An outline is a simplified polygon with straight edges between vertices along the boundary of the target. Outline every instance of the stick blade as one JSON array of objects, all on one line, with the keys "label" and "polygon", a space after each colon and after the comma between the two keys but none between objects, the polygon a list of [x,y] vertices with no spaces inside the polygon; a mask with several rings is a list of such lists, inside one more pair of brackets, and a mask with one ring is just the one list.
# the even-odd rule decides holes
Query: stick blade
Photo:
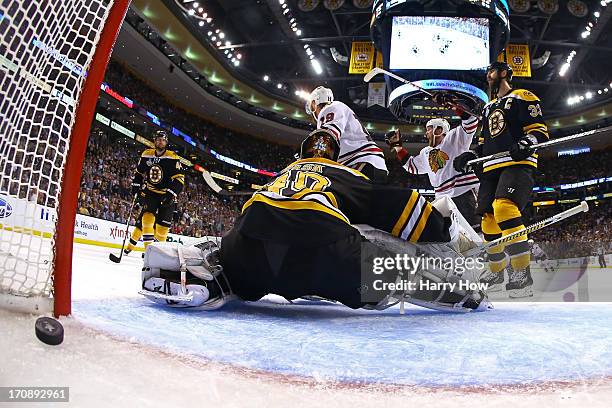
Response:
[{"label": "stick blade", "polygon": [[372,78],[380,73],[380,68],[375,67],[364,76],[364,82],[369,82]]},{"label": "stick blade", "polygon": [[119,255],[119,257],[114,254],[110,253],[112,254],[109,254],[109,260],[110,260],[115,263],[119,263],[121,262],[121,258]]}]

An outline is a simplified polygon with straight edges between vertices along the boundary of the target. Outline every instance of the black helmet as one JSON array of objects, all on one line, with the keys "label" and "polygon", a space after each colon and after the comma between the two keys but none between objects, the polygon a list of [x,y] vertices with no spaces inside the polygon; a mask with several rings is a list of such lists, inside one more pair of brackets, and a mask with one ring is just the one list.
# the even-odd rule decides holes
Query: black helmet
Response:
[{"label": "black helmet", "polygon": [[158,130],[153,133],[153,140],[155,140],[159,138],[162,138],[168,141],[168,135],[166,131],[162,130]]},{"label": "black helmet", "polygon": [[510,81],[512,80],[513,71],[511,66],[507,63],[503,61],[494,61],[488,66],[487,71],[487,72],[491,70],[497,70],[498,72],[506,70],[507,72],[507,80]]},{"label": "black helmet", "polygon": [[339,144],[334,134],[330,130],[324,129],[317,129],[309,134],[301,143],[299,156],[301,159],[315,157],[323,157],[335,161],[338,159],[340,148]]}]

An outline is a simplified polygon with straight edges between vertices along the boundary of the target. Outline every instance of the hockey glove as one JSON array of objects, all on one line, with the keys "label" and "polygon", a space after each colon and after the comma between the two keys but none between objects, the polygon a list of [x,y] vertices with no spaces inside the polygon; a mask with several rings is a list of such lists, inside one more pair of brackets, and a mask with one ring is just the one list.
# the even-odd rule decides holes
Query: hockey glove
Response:
[{"label": "hockey glove", "polygon": [[176,195],[173,191],[168,189],[164,195],[163,196],[160,203],[161,206],[166,207],[171,205],[175,202],[176,196]]},{"label": "hockey glove", "polygon": [[515,161],[521,161],[526,159],[530,156],[536,151],[532,146],[538,143],[537,137],[531,135],[527,135],[523,137],[515,144],[509,150],[511,158]]},{"label": "hockey glove", "polygon": [[141,185],[139,184],[132,183],[131,190],[131,195],[134,196],[138,194],[141,190]]},{"label": "hockey glove", "polygon": [[463,153],[456,157],[453,161],[453,166],[456,171],[460,173],[468,173],[470,169],[468,167],[468,162],[479,157],[474,151],[468,151]]},{"label": "hockey glove", "polygon": [[385,134],[385,141],[392,150],[395,147],[402,147],[401,136],[399,128],[398,130],[392,131],[389,132]]},{"label": "hockey glove", "polygon": [[433,92],[432,97],[433,101],[437,104],[452,110],[453,112],[463,120],[468,119],[471,115],[465,111],[463,107],[458,103],[458,99],[453,95],[449,93],[445,92]]},{"label": "hockey glove", "polygon": [[449,108],[453,108],[451,107],[457,104],[456,103],[457,98],[450,94],[446,92],[435,92],[432,94],[432,98],[435,103],[441,106]]}]

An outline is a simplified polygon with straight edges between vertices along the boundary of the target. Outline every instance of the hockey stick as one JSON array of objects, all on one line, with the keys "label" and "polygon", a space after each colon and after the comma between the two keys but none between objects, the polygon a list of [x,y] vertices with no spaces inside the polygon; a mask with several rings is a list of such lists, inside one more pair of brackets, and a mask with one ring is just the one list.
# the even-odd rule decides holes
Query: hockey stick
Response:
[{"label": "hockey stick", "polygon": [[122,245],[119,256],[117,256],[114,254],[109,254],[109,260],[110,260],[115,263],[120,263],[122,258],[124,249],[128,234],[129,234],[129,226],[132,215],[133,210],[137,200],[137,193],[133,198],[129,212],[125,230],[124,237]]},{"label": "hockey stick", "polygon": [[511,241],[519,237],[544,228],[556,223],[583,212],[588,212],[589,207],[586,201],[582,201],[579,205],[535,223],[523,229],[508,235],[481,245],[468,251],[464,255],[464,257],[471,257],[479,254],[491,248]]},{"label": "hockey stick", "polygon": [[[431,97],[434,103],[438,103],[433,99],[433,94],[415,83],[403,78],[398,75],[388,71],[381,68],[375,67],[364,76],[364,82],[369,82],[375,75],[382,74],[394,78],[405,84],[411,85],[423,93]],[[471,115],[482,121],[482,116],[475,113],[460,105],[456,104],[451,104],[452,107],[458,108]],[[443,105],[437,104],[444,107],[447,107]]]},{"label": "hockey stick", "polygon": [[[607,128],[596,129],[564,137],[533,145],[532,148],[535,149],[540,149],[545,148],[559,144],[586,137],[599,133],[607,131],[612,130],[612,126],[605,127]],[[508,157],[510,153],[509,151],[505,151],[482,157],[471,160],[467,163],[467,167],[486,161],[490,160],[504,157]]]},{"label": "hockey stick", "polygon": [[254,191],[250,192],[246,191],[232,191],[225,189],[218,185],[218,184],[213,178],[211,174],[206,170],[202,168],[202,175],[205,182],[211,190],[212,189],[215,193],[222,195],[231,196],[240,196],[253,195]]}]

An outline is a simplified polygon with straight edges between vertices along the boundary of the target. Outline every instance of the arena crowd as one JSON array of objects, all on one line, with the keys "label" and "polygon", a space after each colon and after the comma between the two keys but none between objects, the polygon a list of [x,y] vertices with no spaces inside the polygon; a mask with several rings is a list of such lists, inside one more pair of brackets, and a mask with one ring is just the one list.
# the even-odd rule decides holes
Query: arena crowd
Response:
[{"label": "arena crowd", "polygon": [[[275,144],[243,134],[238,134],[206,121],[175,106],[168,100],[128,72],[119,64],[112,62],[106,74],[105,82],[118,92],[187,133],[193,135],[202,143],[220,153],[261,168],[276,171],[281,169],[293,159],[294,148]],[[82,177],[78,211],[82,214],[123,223],[127,221],[131,199],[130,195],[131,181],[138,158],[144,147],[101,128],[94,127],[90,138]],[[191,236],[221,235],[231,228],[245,199],[234,197],[223,197],[213,194],[195,171],[189,170],[186,174],[186,185],[183,193],[179,195],[177,210],[171,232]],[[612,206],[606,200],[597,205],[591,205],[591,211],[557,226],[550,227],[532,235],[554,257],[584,256],[597,253],[604,247],[609,250],[612,230]],[[535,180],[537,186],[554,186],[608,176],[612,151],[603,151],[542,161]],[[432,189],[426,176],[409,176],[394,159],[388,161],[391,183],[409,188]],[[559,206],[532,209],[528,224],[561,211]],[[594,188],[600,192],[608,192],[610,182]],[[582,194],[597,194],[590,190],[581,190]]]}]

